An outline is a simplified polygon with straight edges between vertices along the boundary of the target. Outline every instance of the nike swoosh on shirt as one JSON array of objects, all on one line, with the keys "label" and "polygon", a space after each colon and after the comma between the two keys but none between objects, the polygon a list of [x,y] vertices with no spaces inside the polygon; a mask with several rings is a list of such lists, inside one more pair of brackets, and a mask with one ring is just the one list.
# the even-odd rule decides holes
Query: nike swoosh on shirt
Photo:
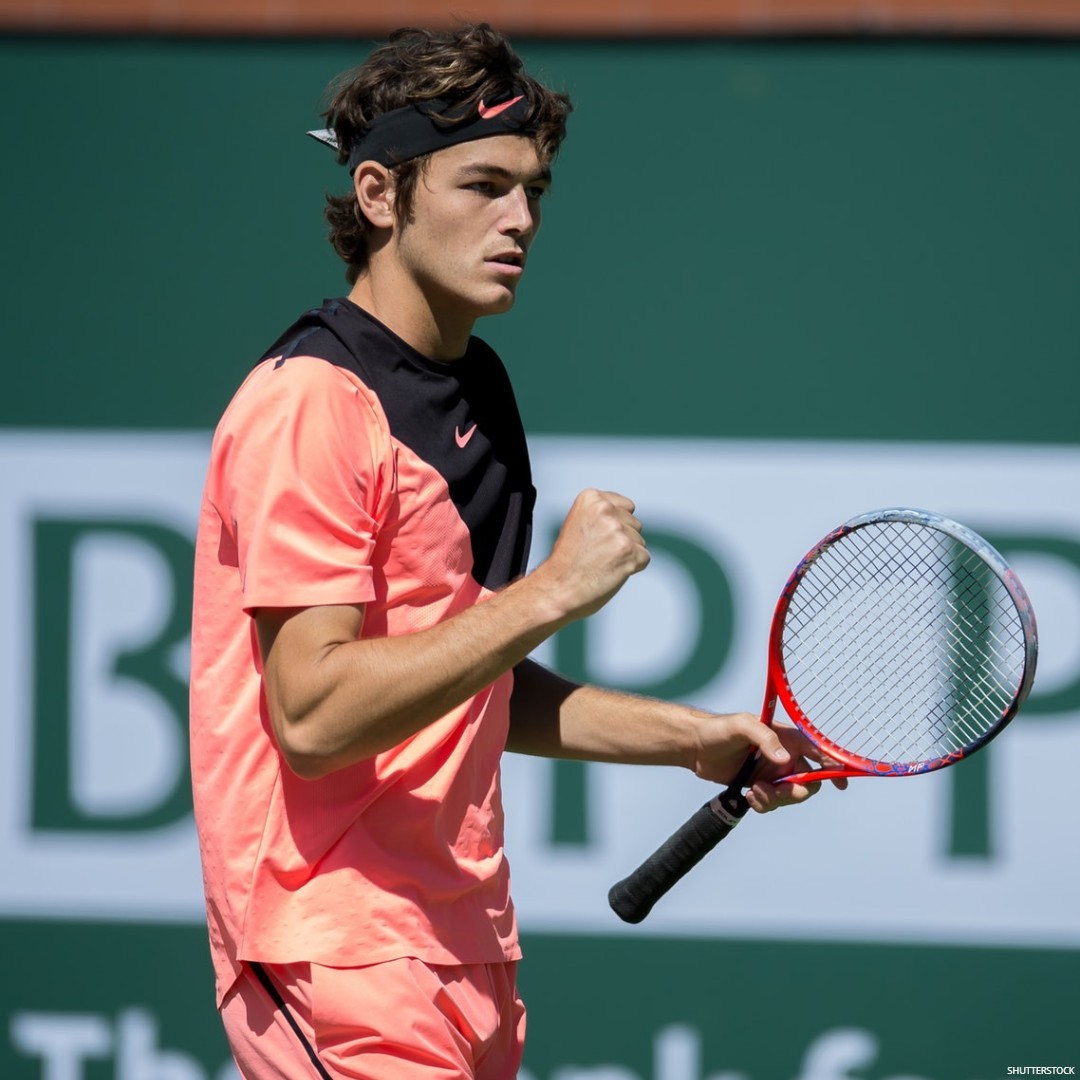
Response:
[{"label": "nike swoosh on shirt", "polygon": [[472,427],[463,434],[457,426],[455,428],[455,440],[459,448],[464,448],[469,442],[476,431],[477,425],[474,423]]},{"label": "nike swoosh on shirt", "polygon": [[518,95],[518,96],[495,106],[487,107],[482,99],[478,106],[478,111],[481,118],[486,119],[491,119],[508,109],[519,101],[523,99],[524,95]]}]

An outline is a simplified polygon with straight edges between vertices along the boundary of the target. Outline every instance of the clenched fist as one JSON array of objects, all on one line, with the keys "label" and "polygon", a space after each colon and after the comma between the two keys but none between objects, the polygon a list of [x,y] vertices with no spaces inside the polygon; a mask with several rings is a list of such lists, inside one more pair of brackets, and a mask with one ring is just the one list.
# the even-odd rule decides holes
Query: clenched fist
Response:
[{"label": "clenched fist", "polygon": [[629,577],[645,568],[650,560],[640,521],[634,516],[635,506],[631,500],[618,493],[587,489],[577,496],[564,522],[550,556],[538,570],[556,591],[568,621],[585,617],[599,610],[615,595]]}]

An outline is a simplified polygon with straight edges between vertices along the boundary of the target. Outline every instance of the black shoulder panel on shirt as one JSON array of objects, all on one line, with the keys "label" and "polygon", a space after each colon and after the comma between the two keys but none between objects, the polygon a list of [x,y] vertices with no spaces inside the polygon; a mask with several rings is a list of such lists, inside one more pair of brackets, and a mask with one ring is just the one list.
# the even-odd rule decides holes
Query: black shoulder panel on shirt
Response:
[{"label": "black shoulder panel on shirt", "polygon": [[534,495],[526,440],[509,377],[494,350],[478,339],[472,338],[465,356],[450,364],[435,363],[422,356],[358,306],[342,298],[305,313],[262,357],[283,364],[292,356],[313,356],[353,371],[378,397],[394,437],[434,469],[445,479],[454,503],[471,536],[474,579],[489,589],[498,589],[523,574],[528,562]]}]

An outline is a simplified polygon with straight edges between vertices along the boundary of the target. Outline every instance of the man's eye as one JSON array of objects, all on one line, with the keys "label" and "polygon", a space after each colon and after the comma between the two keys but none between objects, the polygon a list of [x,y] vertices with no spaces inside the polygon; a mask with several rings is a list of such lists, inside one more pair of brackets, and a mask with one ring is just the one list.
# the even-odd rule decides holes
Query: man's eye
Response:
[{"label": "man's eye", "polygon": [[534,185],[526,188],[526,193],[528,198],[533,201],[541,199],[547,193],[548,189],[546,186],[540,185]]}]

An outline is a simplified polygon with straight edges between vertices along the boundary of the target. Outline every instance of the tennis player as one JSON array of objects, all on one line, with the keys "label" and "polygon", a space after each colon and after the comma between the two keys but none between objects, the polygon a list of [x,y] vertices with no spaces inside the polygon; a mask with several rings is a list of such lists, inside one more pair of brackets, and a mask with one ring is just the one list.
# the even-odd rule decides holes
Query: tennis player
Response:
[{"label": "tennis player", "polygon": [[717,715],[570,683],[528,659],[532,650],[561,627],[599,610],[650,559],[632,501],[618,493],[586,489],[575,499],[548,559],[526,575],[534,494],[523,430],[507,375],[496,353],[471,333],[476,319],[510,310],[528,263],[571,103],[529,76],[503,36],[480,24],[444,33],[400,30],[336,86],[326,117],[352,188],[327,200],[332,243],[347,264],[350,293],[308,312],[283,333],[238,389],[215,433],[198,534],[191,698],[192,773],[218,1003],[239,1070],[248,1080],[341,1077],[393,1080],[514,1077],[521,1059],[526,1019],[514,978],[520,953],[504,851],[498,768],[504,750],[588,760],[681,766],[723,784],[754,747],[767,763],[747,799],[760,813],[808,797],[810,789],[768,783],[810,751],[792,729],[771,730],[747,714]]}]

